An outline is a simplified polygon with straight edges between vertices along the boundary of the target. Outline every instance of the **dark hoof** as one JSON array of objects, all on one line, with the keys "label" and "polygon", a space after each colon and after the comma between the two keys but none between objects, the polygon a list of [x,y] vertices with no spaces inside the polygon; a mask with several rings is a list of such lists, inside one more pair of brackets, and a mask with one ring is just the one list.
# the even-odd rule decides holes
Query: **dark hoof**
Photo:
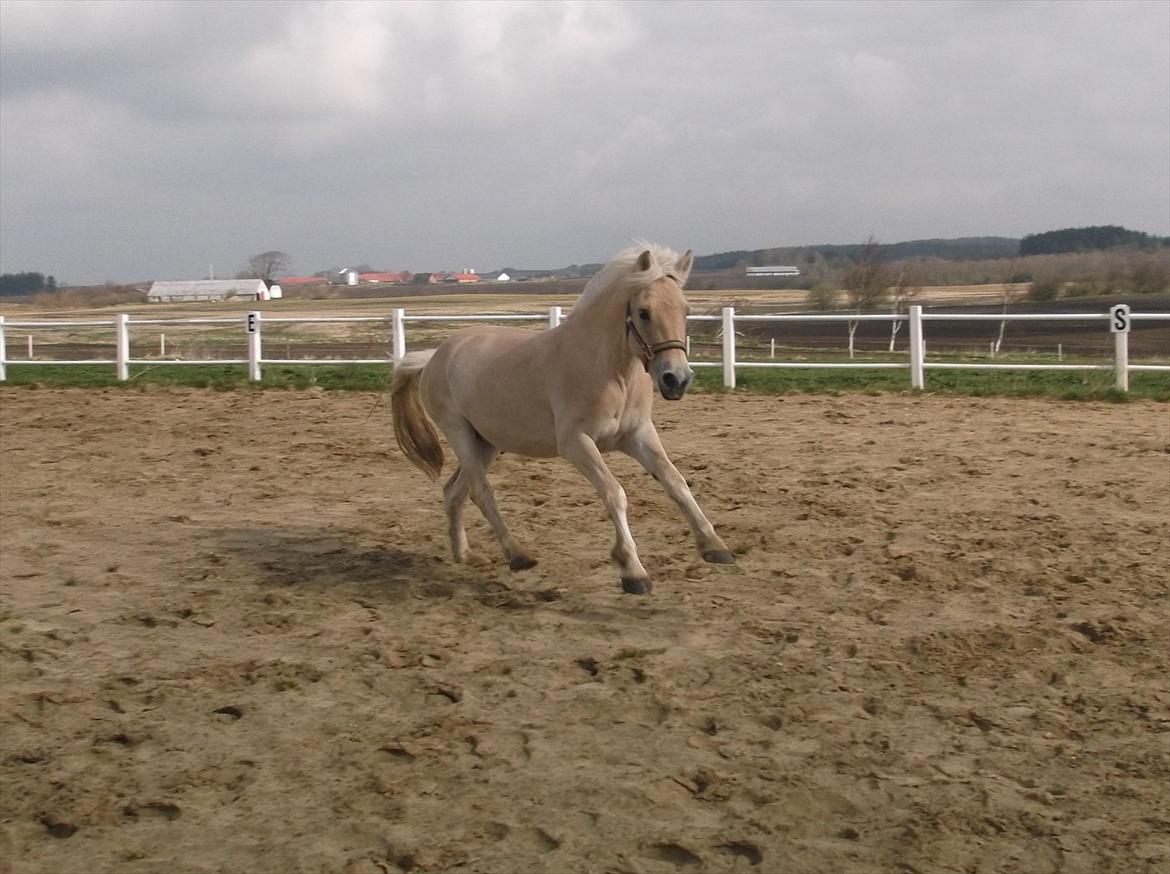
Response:
[{"label": "dark hoof", "polygon": [[725,550],[716,550],[707,550],[702,552],[702,558],[709,563],[724,564],[734,564],[736,560],[733,554]]},{"label": "dark hoof", "polygon": [[621,581],[623,591],[628,594],[642,595],[646,595],[651,593],[653,585],[649,578],[643,578],[639,579],[623,577]]},{"label": "dark hoof", "polygon": [[519,571],[529,569],[537,565],[537,560],[523,554],[519,554],[510,558],[509,566],[512,571]]}]

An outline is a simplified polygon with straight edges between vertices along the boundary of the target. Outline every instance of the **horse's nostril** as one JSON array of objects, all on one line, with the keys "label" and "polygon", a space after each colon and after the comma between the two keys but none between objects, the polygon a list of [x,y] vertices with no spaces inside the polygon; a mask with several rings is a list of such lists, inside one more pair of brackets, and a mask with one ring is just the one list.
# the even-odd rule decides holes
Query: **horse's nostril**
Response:
[{"label": "horse's nostril", "polygon": [[678,379],[672,372],[666,372],[662,377],[662,384],[667,388],[673,389],[678,386]]}]

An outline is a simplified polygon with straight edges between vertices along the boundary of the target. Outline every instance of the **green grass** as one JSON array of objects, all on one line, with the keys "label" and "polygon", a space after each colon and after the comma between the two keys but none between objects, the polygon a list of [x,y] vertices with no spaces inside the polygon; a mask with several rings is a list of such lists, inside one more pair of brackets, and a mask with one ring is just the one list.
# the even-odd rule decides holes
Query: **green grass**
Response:
[{"label": "green grass", "polygon": [[[140,366],[131,368],[131,379],[124,383],[116,381],[113,365],[56,366],[9,364],[6,386],[33,388],[74,386],[136,389],[146,386],[181,386],[225,391],[269,389],[302,390],[317,386],[325,390],[383,391],[388,387],[390,371],[385,365],[268,365],[263,368],[263,379],[259,384],[249,383],[244,365],[188,365]],[[1129,394],[1116,391],[1110,371],[927,371],[926,375],[926,392],[974,396],[1049,397],[1072,400],[1111,400],[1146,399],[1170,402],[1170,373],[1131,373]],[[858,393],[909,392],[909,370],[740,369],[737,373],[737,390],[762,393]],[[695,389],[710,392],[723,392],[721,368],[698,368]]]},{"label": "green grass", "polygon": [[[925,392],[975,396],[1051,397],[1069,400],[1108,400],[1147,399],[1170,402],[1170,373],[1131,373],[1129,393],[1117,391],[1112,373],[1107,371],[960,371],[927,369],[925,376]],[[868,370],[760,369],[740,368],[736,376],[737,390],[765,393],[877,393],[910,391],[908,370]],[[697,371],[696,388],[708,391],[723,391],[721,368],[704,368]]]},{"label": "green grass", "polygon": [[78,386],[134,389],[146,386],[170,386],[203,388],[223,391],[269,389],[302,390],[316,386],[328,390],[378,391],[388,388],[391,371],[387,365],[267,365],[262,370],[263,380],[259,383],[249,382],[245,365],[189,365],[139,366],[130,368],[130,379],[126,382],[118,382],[112,365],[47,366],[31,364],[14,366],[9,363],[6,385],[32,388]]}]

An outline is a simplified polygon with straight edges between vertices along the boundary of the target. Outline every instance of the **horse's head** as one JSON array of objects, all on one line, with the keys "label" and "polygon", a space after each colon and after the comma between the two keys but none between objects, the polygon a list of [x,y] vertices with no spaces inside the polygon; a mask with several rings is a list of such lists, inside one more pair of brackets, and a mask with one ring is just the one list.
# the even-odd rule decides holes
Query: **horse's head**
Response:
[{"label": "horse's head", "polygon": [[682,290],[693,264],[693,253],[689,250],[672,264],[656,264],[654,253],[648,249],[639,255],[636,262],[637,271],[654,277],[638,285],[629,300],[626,323],[628,340],[635,355],[641,359],[664,399],[676,400],[682,397],[693,380],[694,374],[688,364],[685,344],[688,307]]}]

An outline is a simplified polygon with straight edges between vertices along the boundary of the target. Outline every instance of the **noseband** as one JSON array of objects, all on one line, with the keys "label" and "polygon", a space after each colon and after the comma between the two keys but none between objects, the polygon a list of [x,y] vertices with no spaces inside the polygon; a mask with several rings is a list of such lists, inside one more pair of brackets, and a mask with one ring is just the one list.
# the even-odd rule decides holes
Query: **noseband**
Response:
[{"label": "noseband", "polygon": [[671,349],[677,349],[686,352],[686,343],[681,340],[669,340],[652,345],[647,342],[639,332],[632,316],[632,299],[627,305],[627,312],[625,322],[626,331],[627,335],[633,335],[641,352],[641,357],[644,368],[648,373],[651,360],[659,353]]}]

